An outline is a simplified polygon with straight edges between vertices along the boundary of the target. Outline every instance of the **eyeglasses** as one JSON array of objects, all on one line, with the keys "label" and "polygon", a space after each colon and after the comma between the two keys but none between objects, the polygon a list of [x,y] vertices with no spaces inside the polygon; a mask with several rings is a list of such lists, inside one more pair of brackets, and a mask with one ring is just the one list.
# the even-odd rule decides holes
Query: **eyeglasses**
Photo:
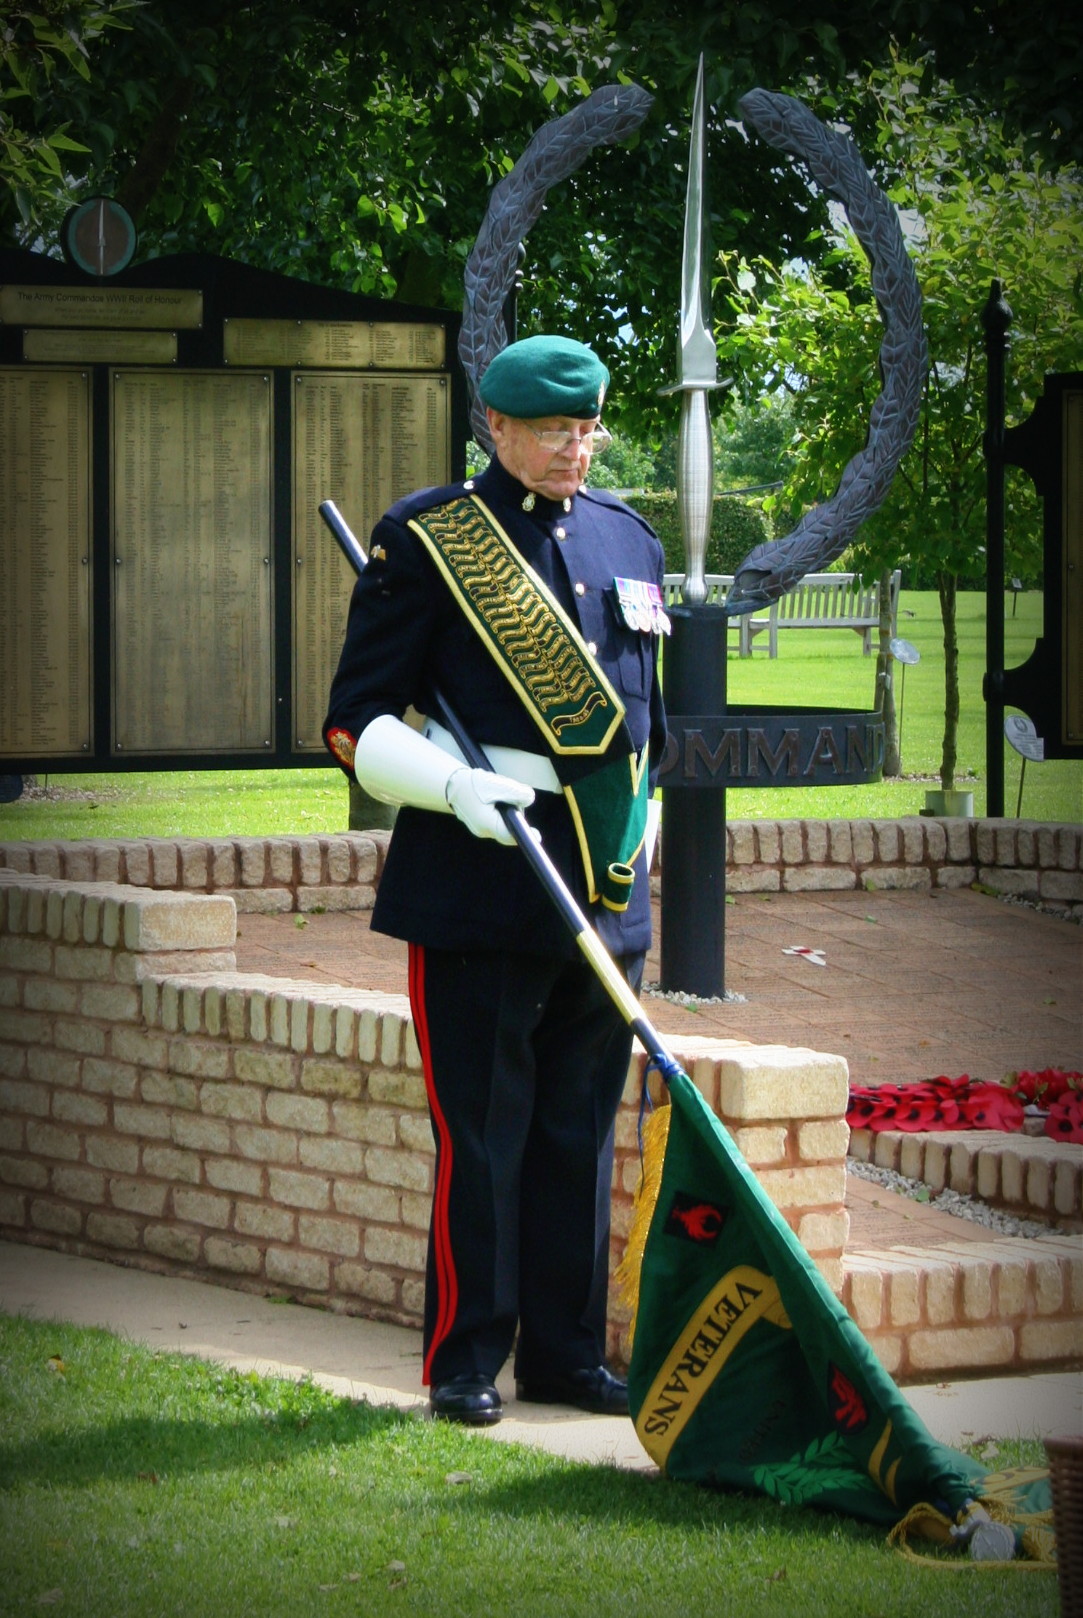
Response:
[{"label": "eyeglasses", "polygon": [[540,430],[528,425],[528,429],[547,450],[555,454],[564,452],[571,445],[581,445],[594,454],[602,453],[612,442],[612,435],[600,423],[592,429],[579,435],[566,430]]}]

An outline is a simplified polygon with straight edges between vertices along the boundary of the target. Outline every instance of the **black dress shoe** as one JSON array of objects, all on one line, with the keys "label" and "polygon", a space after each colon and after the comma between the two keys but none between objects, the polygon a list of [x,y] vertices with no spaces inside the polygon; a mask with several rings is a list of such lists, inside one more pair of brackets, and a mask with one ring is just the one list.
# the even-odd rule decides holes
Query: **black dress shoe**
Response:
[{"label": "black dress shoe", "polygon": [[542,1379],[525,1379],[516,1383],[517,1397],[523,1402],[567,1405],[593,1414],[614,1415],[629,1415],[627,1383],[612,1374],[605,1365],[565,1372]]},{"label": "black dress shoe", "polygon": [[484,1374],[468,1371],[433,1385],[430,1391],[430,1409],[434,1418],[470,1425],[484,1426],[498,1423],[502,1415],[502,1400],[493,1380]]}]

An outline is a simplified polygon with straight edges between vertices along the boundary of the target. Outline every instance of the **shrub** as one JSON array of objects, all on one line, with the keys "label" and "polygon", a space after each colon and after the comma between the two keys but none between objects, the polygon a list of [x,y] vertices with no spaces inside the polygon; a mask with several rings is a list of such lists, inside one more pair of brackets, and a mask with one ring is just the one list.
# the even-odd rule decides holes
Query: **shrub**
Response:
[{"label": "shrub", "polygon": [[[732,574],[752,549],[772,537],[764,512],[758,503],[727,497],[716,497],[713,502],[712,524],[707,547],[705,572]],[[684,574],[685,568],[684,550],[677,508],[677,498],[675,492],[637,493],[625,496],[626,501],[649,521],[664,546],[667,572]]]}]

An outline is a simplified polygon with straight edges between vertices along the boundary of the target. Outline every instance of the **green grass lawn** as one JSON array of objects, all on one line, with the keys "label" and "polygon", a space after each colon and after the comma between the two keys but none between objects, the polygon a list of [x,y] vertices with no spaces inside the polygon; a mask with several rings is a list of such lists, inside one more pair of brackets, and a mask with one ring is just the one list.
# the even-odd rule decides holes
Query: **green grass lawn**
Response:
[{"label": "green grass lawn", "polygon": [[123,837],[217,837],[342,832],[348,824],[348,788],[340,770],[335,768],[246,771],[196,771],[99,775],[53,775],[39,778],[47,793],[44,798],[27,795],[11,804],[0,805],[0,841]]},{"label": "green grass lawn", "polygon": [[[0,807],[0,840],[101,837],[274,835],[343,831],[348,821],[348,789],[339,770],[321,769],[50,776],[46,785],[63,796],[28,797]],[[861,787],[734,789],[727,796],[728,818],[888,818],[915,814],[924,807],[926,789],[938,785],[943,716],[943,650],[939,606],[934,592],[904,592],[897,632],[919,649],[920,663],[898,670],[902,712],[903,777]],[[795,630],[780,632],[778,659],[768,659],[763,635],[752,659],[739,660],[732,630],[728,693],[733,703],[822,704],[826,708],[870,709],[874,702],[875,658],[862,656],[860,637],[852,631]],[[985,717],[981,691],[984,650],[985,597],[977,591],[959,596],[961,695],[958,784],[973,791],[975,814],[985,813]],[[1083,765],[1078,760],[1028,764],[1023,782],[1022,816],[1037,820],[1078,822],[1083,816]],[[1006,618],[1006,663],[1012,667],[1026,659],[1041,628],[1041,596],[1033,592],[1019,596],[1016,615]],[[1005,743],[1005,810],[1016,813],[1022,759]]]},{"label": "green grass lawn", "polygon": [[[813,1618],[1055,1618],[1058,1583],[1050,1572],[984,1574],[957,1557],[947,1570],[914,1566],[886,1547],[883,1531],[843,1518],[601,1466],[575,1464],[411,1415],[338,1399],[310,1384],[266,1379],[143,1348],[99,1330],[0,1317],[0,1614],[23,1618],[43,1610],[95,1618],[293,1618],[404,1614],[449,1618],[653,1618],[716,1612]],[[1042,1446],[1002,1444],[996,1464],[1045,1464]]]},{"label": "green grass lawn", "polygon": [[[924,807],[926,789],[939,786],[944,704],[944,648],[939,604],[935,592],[902,592],[896,633],[917,648],[921,661],[904,669],[896,664],[896,703],[901,705],[902,778],[868,786],[815,789],[738,790],[728,794],[727,811],[732,818],[799,816],[856,818],[913,815]],[[873,708],[875,700],[875,658],[862,656],[860,637],[852,630],[792,630],[780,632],[778,658],[769,660],[762,634],[752,658],[741,660],[731,653],[728,665],[728,692],[733,703],[821,703],[828,708]],[[985,813],[985,705],[980,691],[985,663],[985,596],[969,591],[958,596],[961,706],[958,743],[957,786],[973,791],[975,814]],[[1022,816],[1036,820],[1078,822],[1083,816],[1083,762],[1028,763],[1023,781]],[[1042,627],[1042,596],[1032,592],[1019,595],[1014,618],[1009,608],[1005,623],[1005,664],[1011,668],[1026,660]],[[1015,816],[1019,793],[1021,757],[1005,742],[1005,813]]]}]

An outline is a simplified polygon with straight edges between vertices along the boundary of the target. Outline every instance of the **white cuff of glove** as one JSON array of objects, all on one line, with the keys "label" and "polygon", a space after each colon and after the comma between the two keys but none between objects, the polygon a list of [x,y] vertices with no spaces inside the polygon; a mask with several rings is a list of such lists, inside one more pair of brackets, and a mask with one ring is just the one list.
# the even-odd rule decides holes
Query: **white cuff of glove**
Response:
[{"label": "white cuff of glove", "polygon": [[470,768],[392,715],[380,715],[365,728],[357,742],[354,764],[356,779],[378,801],[400,805],[406,804],[432,811],[455,814],[476,836],[490,837],[507,844],[515,842],[495,805],[502,803],[524,808],[534,800],[533,789],[506,776]]}]

